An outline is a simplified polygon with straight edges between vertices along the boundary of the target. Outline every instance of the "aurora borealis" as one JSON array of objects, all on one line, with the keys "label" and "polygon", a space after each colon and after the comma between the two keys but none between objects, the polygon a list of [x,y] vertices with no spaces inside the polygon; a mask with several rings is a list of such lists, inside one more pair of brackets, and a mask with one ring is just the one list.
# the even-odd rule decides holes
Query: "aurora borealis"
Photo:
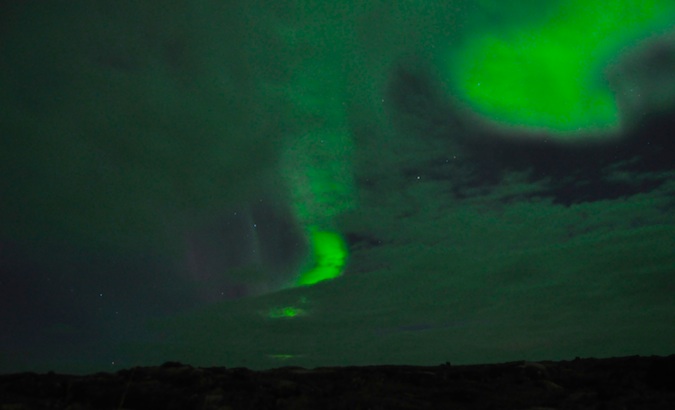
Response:
[{"label": "aurora borealis", "polygon": [[589,4],[583,1],[553,2],[551,9],[534,15],[531,24],[519,24],[513,27],[491,30],[468,40],[463,50],[450,52],[449,65],[455,66],[449,73],[455,86],[451,88],[462,94],[481,112],[497,121],[566,132],[593,129],[610,131],[620,126],[616,97],[602,71],[612,64],[621,52],[647,37],[655,36],[672,28],[675,5],[669,1],[638,1],[628,0],[608,3]]},{"label": "aurora borealis", "polygon": [[675,76],[675,4],[665,0],[611,2],[602,7],[582,1],[400,1],[291,2],[183,0],[173,2],[76,0],[59,2],[16,0],[0,5],[0,299],[0,370],[96,371],[173,360],[204,366],[249,367],[465,363],[640,354],[670,354],[675,343],[673,289],[675,233]]}]

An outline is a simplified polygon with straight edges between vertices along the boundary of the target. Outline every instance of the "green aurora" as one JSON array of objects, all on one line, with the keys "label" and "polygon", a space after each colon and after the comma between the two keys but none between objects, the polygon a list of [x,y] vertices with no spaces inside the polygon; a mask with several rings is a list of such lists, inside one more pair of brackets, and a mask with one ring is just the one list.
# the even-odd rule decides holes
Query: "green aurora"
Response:
[{"label": "green aurora", "polygon": [[[650,34],[662,32],[670,27],[675,11],[675,4],[666,0],[623,0],[600,5],[580,0],[559,2],[538,16],[532,16],[530,24],[522,24],[499,31],[482,28],[460,48],[447,53],[450,89],[466,99],[471,107],[494,121],[522,127],[541,128],[554,132],[611,131],[620,126],[620,118],[615,95],[609,87],[603,69],[616,60],[620,52]],[[353,182],[350,167],[353,141],[344,125],[346,114],[339,96],[345,93],[336,81],[341,75],[334,66],[311,66],[294,79],[302,97],[294,97],[296,106],[302,111],[324,116],[329,131],[316,129],[297,141],[287,155],[294,163],[286,167],[297,215],[306,224],[326,222],[355,207]],[[311,227],[309,236],[316,266],[302,273],[296,285],[308,285],[339,276],[344,267],[347,249],[339,233],[317,232],[318,227]],[[312,156],[301,155],[307,151],[315,152]]]},{"label": "green aurora", "polygon": [[[675,3],[669,0],[583,2],[524,0],[511,4],[497,0],[295,2],[237,1],[123,2],[110,8],[104,1],[74,0],[66,8],[51,2],[15,2],[23,12],[7,29],[0,48],[8,60],[0,65],[0,132],[0,170],[4,177],[0,205],[0,268],[10,270],[4,307],[11,344],[0,349],[6,368],[103,369],[112,362],[127,365],[177,359],[199,365],[251,366],[401,363],[473,362],[572,357],[576,355],[660,354],[672,352],[673,195],[675,184],[657,185],[672,169],[652,161],[665,147],[654,139],[649,152],[587,168],[597,156],[538,157],[539,151],[521,157],[523,167],[506,170],[494,187],[479,178],[509,165],[511,126],[584,139],[588,131],[622,130],[624,115],[604,73],[634,48],[672,27]],[[429,71],[443,98],[430,102],[412,86],[409,111],[393,108],[387,93],[400,61]],[[553,202],[567,180],[594,189],[601,178],[601,190],[626,185],[640,193],[589,200],[573,190],[571,205]],[[675,93],[668,71],[660,82],[636,69],[620,81],[622,86],[651,91],[672,87],[659,98],[668,103]],[[472,111],[464,129],[444,120],[444,98],[460,100],[460,112]],[[480,144],[472,151],[456,141],[483,133],[485,123],[498,125],[484,138],[499,140],[492,152]],[[232,281],[243,285],[239,300],[218,296]],[[527,173],[535,161],[552,163],[539,181]],[[636,98],[633,114],[654,101]],[[197,238],[186,252],[188,233]],[[599,147],[606,160],[612,150]]]},{"label": "green aurora", "polygon": [[541,128],[565,133],[592,130],[612,130],[621,125],[615,97],[604,75],[604,69],[615,61],[618,55],[637,42],[671,28],[675,9],[673,2],[665,0],[630,0],[594,2],[574,0],[561,2],[550,10],[532,18],[532,22],[502,29],[489,29],[472,37],[459,49],[448,52],[448,64],[452,88],[477,111],[495,121],[512,125]]},{"label": "green aurora", "polygon": [[313,254],[316,261],[313,268],[303,273],[299,278],[297,282],[298,286],[311,285],[329,279],[333,279],[341,274],[345,264],[347,255],[347,247],[342,237],[338,233],[325,231],[319,231],[313,228],[310,233]]}]

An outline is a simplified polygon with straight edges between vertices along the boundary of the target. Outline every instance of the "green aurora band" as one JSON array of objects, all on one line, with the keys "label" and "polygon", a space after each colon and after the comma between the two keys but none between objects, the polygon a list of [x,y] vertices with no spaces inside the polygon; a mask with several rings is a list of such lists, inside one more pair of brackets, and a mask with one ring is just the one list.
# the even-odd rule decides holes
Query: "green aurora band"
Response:
[{"label": "green aurora band", "polygon": [[[353,177],[353,140],[344,103],[347,99],[345,87],[346,78],[340,64],[340,47],[346,48],[347,44],[342,42],[333,49],[319,46],[313,59],[308,59],[301,51],[289,89],[290,102],[294,109],[294,113],[307,127],[297,131],[294,139],[283,152],[281,164],[285,181],[288,185],[295,214],[302,225],[306,227],[311,250],[309,260],[299,274],[292,286],[306,286],[340,276],[344,268],[348,251],[342,236],[335,231],[334,221],[337,216],[355,208],[355,189]],[[313,38],[328,38],[340,31],[331,32],[331,25],[316,22],[289,34],[290,37]]]},{"label": "green aurora band", "polygon": [[675,3],[669,0],[626,0],[591,2],[583,0],[563,1],[531,23],[470,37],[462,48],[449,52],[446,66],[451,72],[451,90],[460,98],[467,101],[474,110],[500,123],[522,126],[539,127],[562,133],[583,130],[605,131],[615,129],[619,124],[619,115],[615,98],[603,74],[603,69],[611,64],[622,51],[643,39],[671,29],[675,10]]},{"label": "green aurora band", "polygon": [[313,250],[313,254],[316,262],[313,268],[301,274],[296,283],[297,286],[312,285],[325,280],[332,279],[341,275],[347,258],[347,247],[342,237],[338,233],[326,231],[320,231],[314,228],[310,232],[310,237]]},{"label": "green aurora band", "polygon": [[[613,131],[620,125],[620,117],[615,97],[603,72],[625,51],[641,40],[671,29],[675,10],[675,3],[670,0],[623,0],[593,3],[582,0],[556,2],[528,11],[528,20],[516,17],[521,12],[513,11],[513,17],[486,27],[485,22],[476,24],[459,45],[453,43],[439,55],[439,62],[449,75],[449,92],[469,104],[474,111],[500,124],[539,128],[567,135],[579,131]],[[355,190],[352,172],[354,143],[343,102],[348,98],[343,84],[346,80],[335,57],[343,54],[346,44],[338,43],[332,53],[324,48],[316,52],[318,59],[301,60],[292,81],[292,103],[299,117],[323,118],[321,122],[305,130],[286,150],[282,160],[285,177],[290,189],[296,215],[303,225],[309,227],[309,238],[313,251],[309,258],[313,268],[302,270],[294,286],[310,285],[341,275],[347,256],[347,248],[339,233],[329,231],[336,216],[355,208]],[[295,33],[298,37],[323,38],[332,29],[321,25]]]},{"label": "green aurora band", "polygon": [[[284,306],[278,306],[270,308],[267,312],[261,312],[262,316],[271,319],[289,319],[296,318],[299,316],[304,316],[308,314],[307,310],[303,308],[292,305],[288,305]],[[295,305],[306,305],[308,301],[306,297],[301,297]]]},{"label": "green aurora band", "polygon": [[268,312],[267,317],[274,319],[283,318],[292,318],[304,314],[304,310],[302,309],[291,306],[285,306],[287,307],[273,308]]}]

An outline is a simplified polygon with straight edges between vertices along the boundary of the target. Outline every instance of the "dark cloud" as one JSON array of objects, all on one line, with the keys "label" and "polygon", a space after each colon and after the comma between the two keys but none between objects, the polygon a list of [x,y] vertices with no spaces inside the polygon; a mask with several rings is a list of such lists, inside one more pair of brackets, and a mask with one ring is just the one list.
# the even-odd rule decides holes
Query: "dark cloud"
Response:
[{"label": "dark cloud", "polygon": [[[445,142],[444,152],[431,154],[417,163],[402,169],[403,178],[423,177],[427,180],[450,181],[457,196],[461,198],[482,187],[498,187],[507,174],[513,172],[526,172],[531,181],[548,181],[543,190],[532,195],[552,197],[555,202],[565,204],[620,198],[656,189],[669,179],[663,172],[672,170],[675,157],[672,135],[675,130],[675,108],[662,104],[656,112],[650,100],[632,108],[633,112],[624,112],[632,126],[619,133],[584,135],[583,130],[573,137],[526,130],[511,131],[497,127],[459,108],[457,103],[441,93],[438,81],[427,71],[401,64],[395,73],[390,86],[394,115],[400,123],[420,145],[432,146],[424,140],[434,138]],[[665,59],[652,64],[649,69],[658,73],[670,72],[670,61]],[[618,179],[609,177],[618,172],[643,175],[641,179]],[[646,94],[653,84],[640,85]],[[623,83],[637,81],[628,77]],[[662,101],[671,98],[661,95]]]}]

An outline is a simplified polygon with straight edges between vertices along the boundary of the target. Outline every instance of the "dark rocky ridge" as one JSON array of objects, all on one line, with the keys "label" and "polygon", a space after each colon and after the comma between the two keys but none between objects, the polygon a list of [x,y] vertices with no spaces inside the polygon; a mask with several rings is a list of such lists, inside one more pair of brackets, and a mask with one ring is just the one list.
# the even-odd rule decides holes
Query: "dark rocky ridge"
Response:
[{"label": "dark rocky ridge", "polygon": [[82,376],[54,374],[19,373],[0,376],[0,410],[43,409],[273,409],[407,409],[434,408],[510,410],[578,409],[613,410],[652,409],[671,410],[675,408],[675,354],[667,357],[633,357],[601,359],[576,359],[569,361],[516,362],[497,364],[455,366],[448,363],[437,366],[397,366],[337,367],[309,369],[289,367],[256,372],[245,368],[198,368],[170,362],[158,367],[137,367],[113,373],[100,373]]}]

